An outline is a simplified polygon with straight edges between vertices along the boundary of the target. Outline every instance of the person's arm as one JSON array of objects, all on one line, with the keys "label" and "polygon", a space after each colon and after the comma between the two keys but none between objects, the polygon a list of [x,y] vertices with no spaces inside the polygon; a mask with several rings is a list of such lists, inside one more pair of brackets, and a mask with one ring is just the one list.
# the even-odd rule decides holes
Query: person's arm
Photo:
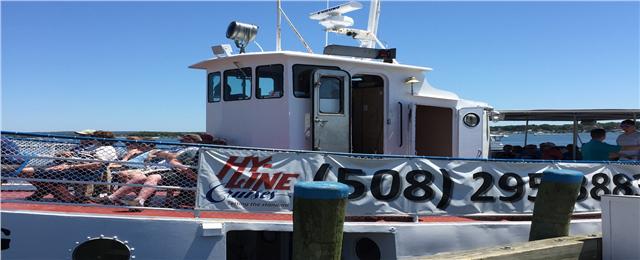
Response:
[{"label": "person's arm", "polygon": [[[128,150],[126,154],[122,157],[121,161],[127,161],[143,153],[143,151],[135,148],[134,149]],[[108,167],[111,168],[120,168],[124,165],[116,163],[115,163],[110,163]]]},{"label": "person's arm", "polygon": [[128,150],[126,154],[123,156],[122,161],[126,161],[144,152],[138,149],[134,148],[135,149]]},{"label": "person's arm", "polygon": [[[63,164],[47,168],[47,170],[95,170],[100,168],[104,166],[106,162],[85,162],[87,163],[73,164]],[[115,148],[111,146],[103,146],[96,149],[93,155],[97,160],[106,161],[112,161],[117,159],[116,154]]]},{"label": "person's arm", "polygon": [[177,159],[173,159],[169,161],[169,164],[172,165],[175,170],[180,173],[183,174],[189,178],[193,180],[197,180],[197,175],[194,170],[190,168],[190,167],[183,164],[178,160]]},{"label": "person's arm", "polygon": [[615,160],[619,158],[619,151],[620,151],[622,147],[618,145],[613,145],[606,143],[602,143],[607,147],[607,151],[609,152],[608,156],[609,160]]},{"label": "person's arm", "polygon": [[68,164],[62,164],[47,168],[46,170],[58,171],[69,170],[94,170],[99,168],[104,164],[100,162],[90,162],[92,163],[72,164],[74,165]]},{"label": "person's arm", "polygon": [[149,158],[153,158],[155,157],[164,159],[168,161],[169,161],[173,160],[177,158],[177,155],[178,154],[167,151],[157,150],[152,150],[149,154]]}]

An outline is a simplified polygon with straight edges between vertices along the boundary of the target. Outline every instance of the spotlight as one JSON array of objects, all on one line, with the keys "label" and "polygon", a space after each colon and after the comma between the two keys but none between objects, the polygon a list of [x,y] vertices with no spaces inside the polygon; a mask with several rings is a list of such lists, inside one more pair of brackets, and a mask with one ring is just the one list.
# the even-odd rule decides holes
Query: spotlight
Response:
[{"label": "spotlight", "polygon": [[254,40],[258,32],[258,26],[251,24],[243,23],[236,21],[234,21],[229,24],[226,34],[226,37],[229,39],[234,40],[236,46],[240,49],[239,53],[244,53],[246,47],[250,42]]}]

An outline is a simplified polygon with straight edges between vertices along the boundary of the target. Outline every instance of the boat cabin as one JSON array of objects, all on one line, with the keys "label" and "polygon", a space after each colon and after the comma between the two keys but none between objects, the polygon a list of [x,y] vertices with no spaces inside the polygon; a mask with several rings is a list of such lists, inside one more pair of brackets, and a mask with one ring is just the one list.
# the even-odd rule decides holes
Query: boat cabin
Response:
[{"label": "boat cabin", "polygon": [[221,55],[195,64],[189,68],[204,69],[207,74],[206,132],[226,139],[230,145],[257,147],[373,154],[387,154],[487,158],[489,149],[489,121],[493,108],[484,103],[465,100],[453,93],[432,87],[425,78],[431,68],[412,66],[372,59],[286,51]]}]

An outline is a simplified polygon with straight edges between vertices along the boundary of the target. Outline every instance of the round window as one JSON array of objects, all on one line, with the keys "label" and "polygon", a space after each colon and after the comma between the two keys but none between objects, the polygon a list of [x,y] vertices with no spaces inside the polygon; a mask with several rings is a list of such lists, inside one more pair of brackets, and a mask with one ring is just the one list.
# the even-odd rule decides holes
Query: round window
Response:
[{"label": "round window", "polygon": [[78,245],[74,250],[71,258],[75,260],[86,259],[126,260],[131,258],[131,254],[129,247],[122,242],[116,239],[112,238],[95,238],[97,239],[92,239]]},{"label": "round window", "polygon": [[480,121],[480,119],[478,115],[474,113],[467,113],[463,118],[463,120],[464,124],[470,127],[474,127],[478,125]]}]

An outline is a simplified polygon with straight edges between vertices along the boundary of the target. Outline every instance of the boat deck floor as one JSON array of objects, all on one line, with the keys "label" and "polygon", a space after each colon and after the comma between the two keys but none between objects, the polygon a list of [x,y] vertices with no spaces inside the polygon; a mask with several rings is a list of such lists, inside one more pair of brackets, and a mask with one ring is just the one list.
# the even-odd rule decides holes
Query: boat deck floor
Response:
[{"label": "boat deck floor", "polygon": [[[148,217],[194,219],[194,210],[179,210],[148,208],[138,212],[133,212],[124,207],[112,207],[96,204],[73,204],[55,203],[54,199],[49,196],[38,202],[24,200],[24,198],[32,193],[28,191],[2,191],[0,194],[0,209],[3,211],[27,211],[53,213],[65,213],[107,216],[126,217]],[[292,215],[284,213],[249,213],[233,212],[211,211],[200,211],[200,219],[223,219],[228,221],[239,220],[272,221],[292,221]],[[420,216],[418,221],[428,223],[451,222],[505,221],[530,221],[531,215],[518,216],[503,216]],[[413,222],[412,216],[347,216],[347,221],[360,222]],[[574,215],[574,218],[585,219],[600,218],[600,213],[596,214],[588,214]]]}]

